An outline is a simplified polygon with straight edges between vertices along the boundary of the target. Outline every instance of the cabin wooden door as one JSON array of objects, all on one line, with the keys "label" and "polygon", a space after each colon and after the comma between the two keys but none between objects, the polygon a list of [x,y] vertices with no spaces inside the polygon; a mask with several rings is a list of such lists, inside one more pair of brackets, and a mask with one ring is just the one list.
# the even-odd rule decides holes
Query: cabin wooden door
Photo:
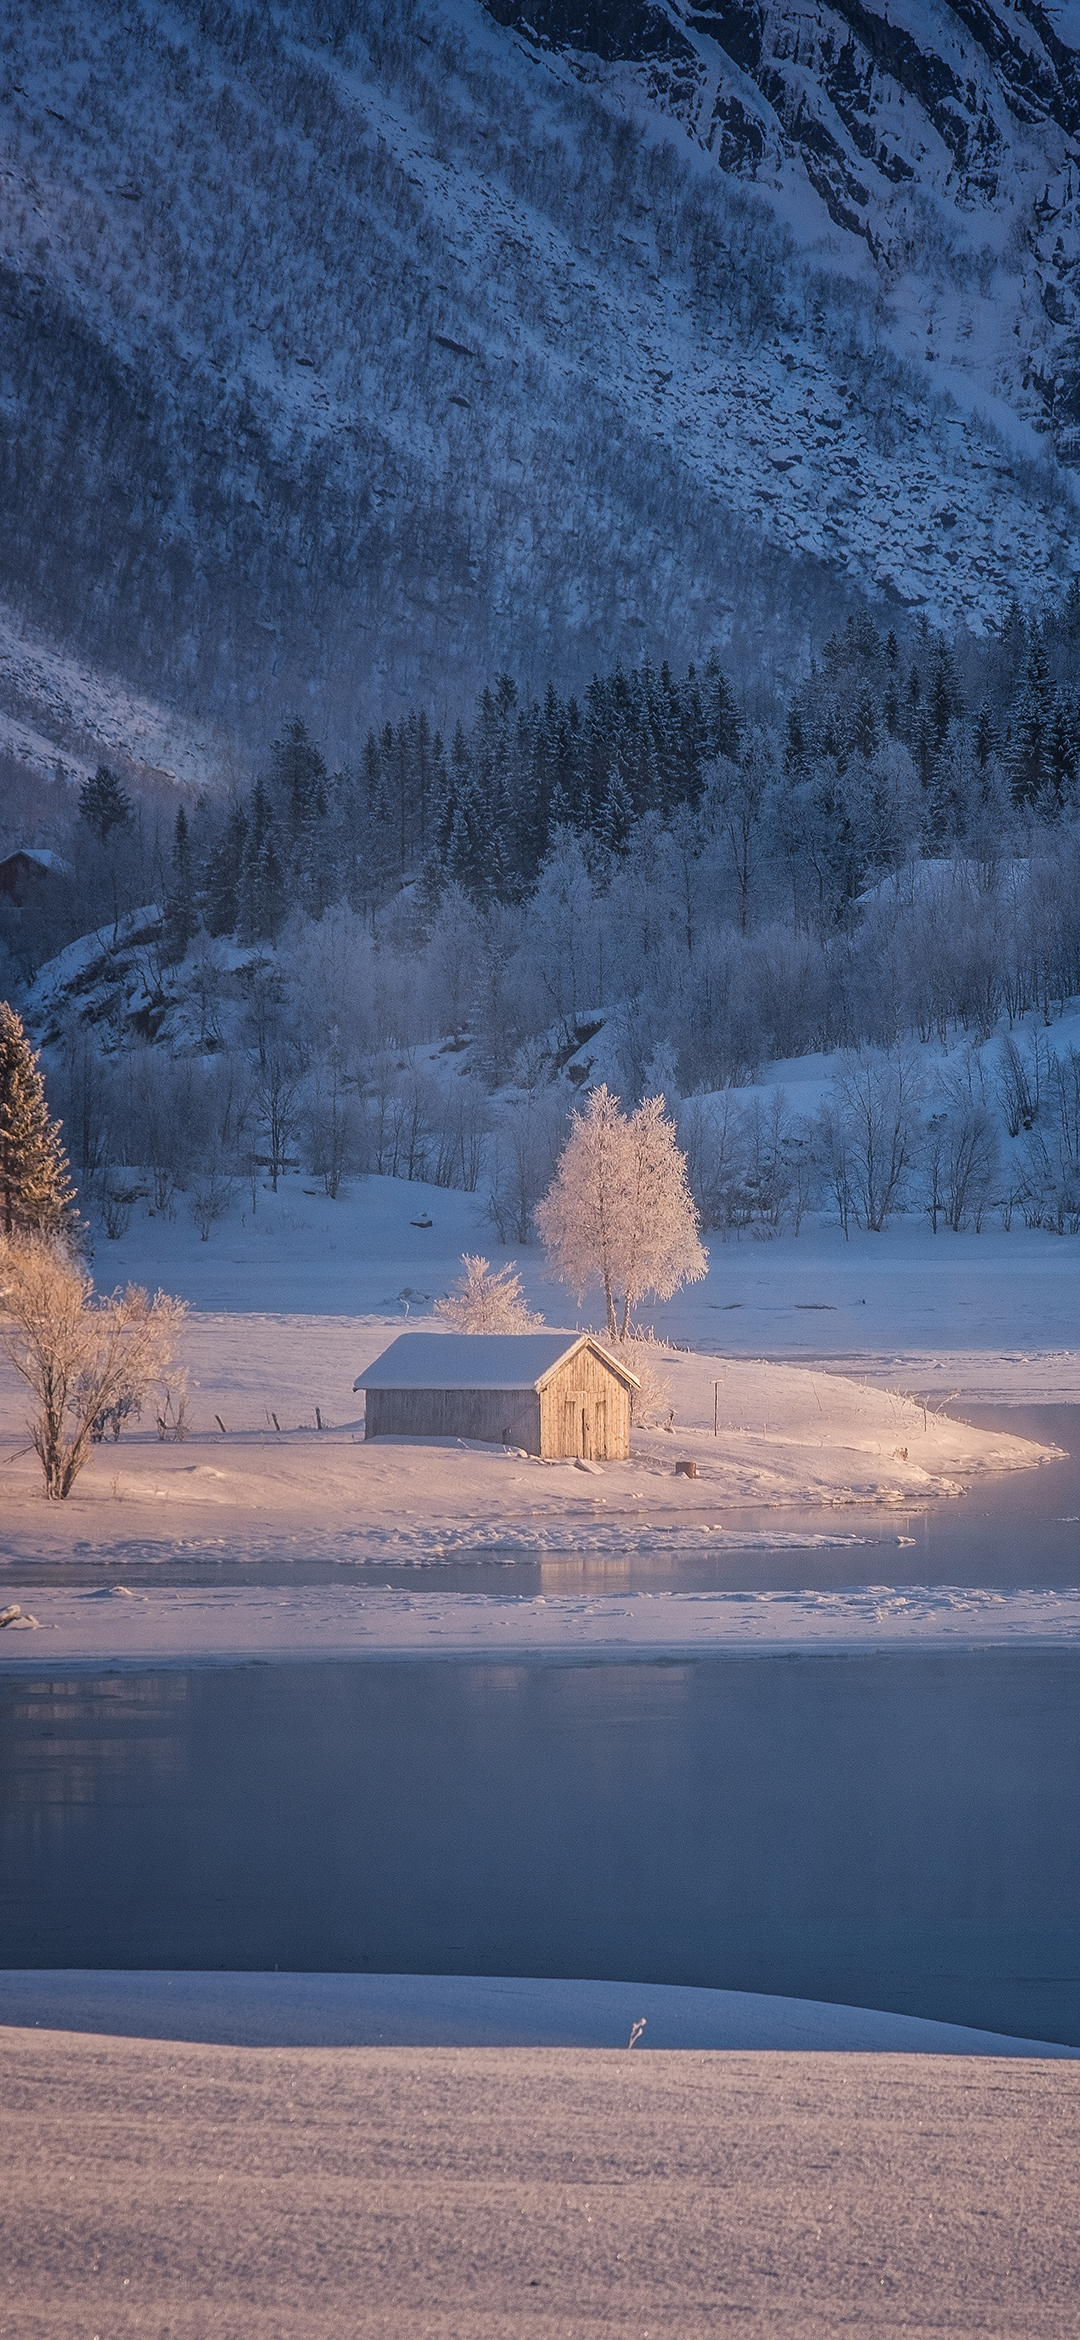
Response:
[{"label": "cabin wooden door", "polygon": [[618,1413],[613,1424],[610,1419],[612,1393],[604,1387],[591,1386],[582,1376],[576,1387],[564,1388],[544,1402],[550,1404],[549,1433],[558,1439],[551,1451],[567,1456],[590,1460],[604,1459],[610,1453],[609,1438],[613,1430],[618,1435]]},{"label": "cabin wooden door", "polygon": [[601,1394],[591,1394],[582,1401],[580,1408],[580,1454],[582,1459],[595,1460],[604,1457],[607,1452],[606,1398]]}]

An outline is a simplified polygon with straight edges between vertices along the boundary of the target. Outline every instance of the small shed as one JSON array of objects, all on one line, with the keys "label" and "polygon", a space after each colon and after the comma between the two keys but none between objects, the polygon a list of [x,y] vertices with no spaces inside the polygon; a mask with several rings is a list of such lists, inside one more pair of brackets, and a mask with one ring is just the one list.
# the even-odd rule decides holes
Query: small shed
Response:
[{"label": "small shed", "polygon": [[631,1401],[638,1377],[589,1335],[542,1331],[517,1334],[445,1334],[419,1331],[401,1334],[353,1385],[366,1393],[366,1436],[458,1437],[518,1447],[544,1458],[625,1459],[629,1456]]}]

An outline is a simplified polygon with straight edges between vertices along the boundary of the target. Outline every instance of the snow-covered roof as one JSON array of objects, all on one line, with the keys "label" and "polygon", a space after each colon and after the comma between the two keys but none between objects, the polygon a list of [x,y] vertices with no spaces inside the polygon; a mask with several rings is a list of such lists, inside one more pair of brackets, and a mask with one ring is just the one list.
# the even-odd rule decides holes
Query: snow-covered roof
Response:
[{"label": "snow-covered roof", "polygon": [[401,1334],[356,1380],[355,1390],[507,1390],[540,1389],[555,1369],[582,1347],[590,1347],[627,1385],[638,1386],[636,1376],[588,1335],[547,1331],[512,1334],[448,1334],[419,1332]]},{"label": "snow-covered roof", "polygon": [[19,846],[0,861],[0,867],[6,867],[12,862],[20,860],[34,864],[43,871],[65,876],[72,874],[70,864],[60,855],[50,849]]}]

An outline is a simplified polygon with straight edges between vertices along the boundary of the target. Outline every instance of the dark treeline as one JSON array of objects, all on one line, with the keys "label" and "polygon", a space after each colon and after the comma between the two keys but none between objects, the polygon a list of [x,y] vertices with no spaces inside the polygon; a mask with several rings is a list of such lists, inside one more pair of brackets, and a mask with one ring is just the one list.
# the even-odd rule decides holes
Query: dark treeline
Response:
[{"label": "dark treeline", "polygon": [[252,786],[228,794],[207,792],[163,827],[104,768],[59,822],[54,798],[50,840],[71,858],[72,882],[20,912],[0,905],[0,935],[22,980],[74,935],[153,898],[167,908],[167,946],[178,960],[199,930],[246,945],[272,943],[296,914],[318,921],[335,903],[371,918],[411,887],[419,916],[432,915],[448,886],[480,910],[525,903],[560,835],[578,838],[597,882],[674,828],[702,871],[708,865],[710,915],[749,934],[763,922],[790,921],[800,931],[836,932],[866,889],[913,859],[995,861],[1076,814],[1080,795],[1080,580],[1059,604],[1031,614],[1013,604],[994,641],[954,645],[925,626],[883,636],[866,616],[849,620],[765,721],[747,711],[714,654],[676,678],[665,664],[596,674],[580,697],[524,697],[506,674],[481,692],[474,720],[445,740],[422,707],[369,733],[357,768],[332,773],[301,719],[287,722]]},{"label": "dark treeline", "polygon": [[290,723],[272,751],[267,775],[225,813],[204,802],[190,831],[184,816],[173,871],[178,924],[183,930],[200,908],[211,933],[235,932],[242,941],[272,940],[287,910],[299,905],[317,918],[333,900],[368,909],[417,879],[432,897],[447,883],[458,884],[474,903],[518,901],[531,889],[559,829],[569,829],[619,854],[637,822],[650,816],[666,821],[680,805],[700,802],[717,757],[738,755],[740,726],[732,688],[713,659],[677,682],[666,665],[594,677],[580,703],[549,686],[543,700],[523,702],[508,675],[482,691],[474,724],[445,742],[422,708],[368,736],[359,770],[331,775],[300,720]]},{"label": "dark treeline", "polygon": [[522,698],[508,675],[481,693],[474,722],[445,741],[421,707],[368,736],[359,769],[332,775],[298,719],[287,726],[255,788],[226,810],[205,801],[174,850],[171,889],[179,941],[201,914],[210,933],[235,933],[240,941],[272,940],[286,914],[298,906],[317,918],[333,900],[370,910],[413,881],[431,902],[451,882],[476,904],[520,902],[532,888],[559,831],[570,831],[597,851],[622,858],[642,821],[664,828],[685,807],[725,842],[730,905],[743,929],[789,902],[797,922],[835,922],[865,888],[912,856],[993,858],[1037,823],[1053,823],[1076,807],[1080,775],[1080,582],[1075,580],[1061,606],[1028,616],[1014,603],[995,642],[963,654],[925,627],[905,645],[857,617],[829,641],[772,725],[750,720],[715,655],[677,679],[664,664],[596,675],[580,698]]}]

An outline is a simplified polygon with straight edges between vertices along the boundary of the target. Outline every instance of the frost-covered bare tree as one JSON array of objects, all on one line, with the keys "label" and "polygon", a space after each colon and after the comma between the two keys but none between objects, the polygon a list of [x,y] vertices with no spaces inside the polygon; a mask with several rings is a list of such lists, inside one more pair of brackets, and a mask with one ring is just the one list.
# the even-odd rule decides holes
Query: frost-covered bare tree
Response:
[{"label": "frost-covered bare tree", "polygon": [[911,1051],[865,1049],[849,1053],[833,1077],[833,1111],[850,1191],[858,1219],[868,1231],[881,1232],[899,1202],[916,1149],[919,1132],[920,1077]]},{"label": "frost-covered bare tree", "polygon": [[490,1181],[488,1213],[501,1243],[528,1244],[534,1237],[533,1219],[536,1205],[552,1181],[566,1132],[567,1109],[564,1095],[552,1086],[543,1087],[534,1082],[524,1092],[509,1097],[493,1121],[489,1161]]},{"label": "frost-covered bare tree", "polygon": [[704,1277],[708,1260],[699,1239],[697,1214],[688,1181],[686,1163],[662,1097],[647,1098],[630,1117],[623,1114],[618,1100],[602,1085],[576,1116],[552,1185],[535,1214],[555,1274],[581,1298],[592,1285],[603,1292],[608,1333],[625,1340],[635,1305],[646,1295],[667,1299],[681,1284]]},{"label": "frost-covered bare tree", "polygon": [[62,1246],[40,1239],[1,1239],[0,1244],[0,1318],[4,1349],[15,1371],[32,1395],[31,1438],[42,1465],[47,1499],[65,1500],[86,1460],[97,1423],[115,1409],[136,1410],[147,1384],[159,1378],[172,1358],[186,1311],[185,1304],[160,1292],[151,1300],[143,1289],[132,1285],[107,1297],[95,1296],[92,1280]]},{"label": "frost-covered bare tree", "polygon": [[774,753],[770,736],[757,725],[745,736],[737,764],[726,757],[719,757],[709,787],[709,802],[727,844],[736,890],[740,931],[745,932],[748,924],[756,866],[759,830],[767,797],[775,778]]},{"label": "frost-covered bare tree", "polygon": [[924,1150],[926,1177],[926,1208],[936,1235],[940,1218],[955,1233],[971,1222],[979,1233],[987,1209],[995,1193],[1000,1167],[1000,1144],[994,1119],[984,1103],[957,1093],[948,1100],[944,1110],[932,1116],[927,1129]]}]

